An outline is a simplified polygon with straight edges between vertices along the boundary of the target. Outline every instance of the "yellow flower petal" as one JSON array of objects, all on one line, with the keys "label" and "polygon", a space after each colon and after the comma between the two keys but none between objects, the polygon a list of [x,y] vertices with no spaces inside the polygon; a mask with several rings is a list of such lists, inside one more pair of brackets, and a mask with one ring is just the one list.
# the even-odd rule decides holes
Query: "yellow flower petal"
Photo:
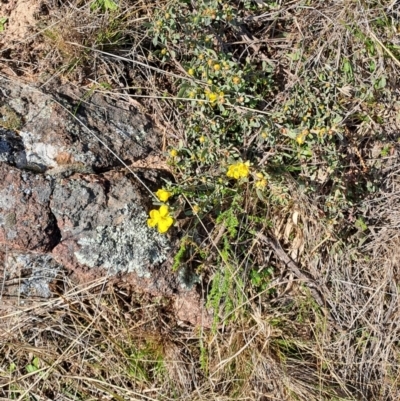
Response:
[{"label": "yellow flower petal", "polygon": [[154,209],[155,210],[151,210],[149,213],[151,219],[157,219],[155,220],[159,219],[160,216],[159,211]]},{"label": "yellow flower petal", "polygon": [[239,84],[241,80],[240,79],[238,76],[234,76],[232,79],[233,83],[237,85],[238,84]]},{"label": "yellow flower petal", "polygon": [[158,210],[151,210],[149,213],[150,219],[147,220],[147,223],[149,227],[154,227],[157,225],[160,218],[160,214]]},{"label": "yellow flower petal", "polygon": [[147,222],[148,226],[151,227],[155,227],[157,224],[157,220],[153,219],[148,219]]},{"label": "yellow flower petal", "polygon": [[160,219],[167,217],[169,215],[168,206],[164,205],[161,205],[159,211]]},{"label": "yellow flower petal", "polygon": [[300,134],[299,133],[296,137],[296,142],[300,145],[304,144],[305,143],[305,139],[304,135]]},{"label": "yellow flower petal", "polygon": [[212,103],[216,102],[217,98],[218,100],[218,95],[216,93],[212,92],[208,94],[209,101]]},{"label": "yellow flower petal", "polygon": [[243,162],[239,162],[230,166],[227,173],[227,176],[231,178],[237,179],[244,178],[248,176],[250,171],[250,162],[248,161],[244,163]]},{"label": "yellow flower petal", "polygon": [[173,219],[169,214],[168,206],[166,205],[161,205],[159,210],[151,210],[149,213],[150,217],[151,218],[147,220],[147,223],[149,227],[153,227],[157,226],[157,228],[160,233],[164,233],[168,231],[169,227],[173,224]]},{"label": "yellow flower petal", "polygon": [[171,216],[167,216],[159,220],[158,225],[158,229],[159,233],[163,233],[167,232],[170,227],[173,223],[173,219]]},{"label": "yellow flower petal", "polygon": [[172,193],[163,189],[159,189],[156,193],[156,195],[159,199],[160,201],[165,202],[172,196]]},{"label": "yellow flower petal", "polygon": [[266,187],[267,183],[266,179],[260,179],[262,180],[258,180],[255,184],[256,188],[263,189]]}]

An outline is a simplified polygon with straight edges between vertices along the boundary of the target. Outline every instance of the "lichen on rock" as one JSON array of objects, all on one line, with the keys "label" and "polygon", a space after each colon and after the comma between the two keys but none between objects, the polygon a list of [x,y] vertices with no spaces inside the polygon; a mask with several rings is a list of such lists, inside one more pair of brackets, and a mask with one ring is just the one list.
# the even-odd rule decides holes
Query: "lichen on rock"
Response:
[{"label": "lichen on rock", "polygon": [[169,241],[166,237],[147,227],[146,221],[147,216],[143,207],[144,202],[138,186],[125,177],[114,178],[110,175],[102,175],[102,179],[89,175],[79,178],[67,180],[60,180],[55,183],[55,187],[50,205],[52,212],[55,216],[62,236],[62,245],[53,250],[57,255],[61,250],[60,257],[63,262],[70,263],[71,259],[91,268],[105,268],[112,275],[119,273],[130,273],[134,272],[140,277],[151,277],[147,267],[162,263],[167,258],[169,247]]},{"label": "lichen on rock", "polygon": [[78,261],[82,264],[91,267],[101,266],[106,269],[112,275],[119,273],[130,273],[134,272],[140,277],[150,278],[150,273],[147,266],[159,264],[166,260],[170,247],[166,236],[159,234],[154,230],[147,227],[146,223],[147,215],[138,207],[132,204],[127,206],[127,211],[126,218],[122,223],[117,226],[97,226],[95,229],[95,234],[85,237],[81,237],[77,243],[82,247],[74,253]]}]

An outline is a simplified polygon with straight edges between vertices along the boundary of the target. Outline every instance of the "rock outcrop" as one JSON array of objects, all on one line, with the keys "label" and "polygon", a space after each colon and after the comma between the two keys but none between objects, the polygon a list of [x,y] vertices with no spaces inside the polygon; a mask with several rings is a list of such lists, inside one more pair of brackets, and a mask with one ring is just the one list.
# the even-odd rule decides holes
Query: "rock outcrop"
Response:
[{"label": "rock outcrop", "polygon": [[82,101],[83,94],[75,93],[66,87],[54,97],[43,93],[37,89],[1,80],[0,112],[2,116],[0,134],[0,266],[2,298],[15,298],[16,303],[23,297],[55,297],[61,287],[57,283],[67,275],[76,284],[89,282],[101,277],[107,277],[109,283],[136,291],[172,297],[178,318],[193,324],[208,323],[195,288],[182,281],[180,273],[172,273],[170,269],[175,237],[163,235],[148,227],[146,222],[152,199],[151,192],[156,190],[165,171],[136,169],[134,175],[120,168],[122,162],[129,164],[157,155],[159,136],[147,118],[126,106],[124,102],[113,102],[98,94]]}]

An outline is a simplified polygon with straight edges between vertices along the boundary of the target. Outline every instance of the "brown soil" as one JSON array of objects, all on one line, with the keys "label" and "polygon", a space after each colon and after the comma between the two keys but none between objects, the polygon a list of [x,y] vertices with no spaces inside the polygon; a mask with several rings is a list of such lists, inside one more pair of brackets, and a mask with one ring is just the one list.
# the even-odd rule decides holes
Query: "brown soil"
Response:
[{"label": "brown soil", "polygon": [[41,3],[37,0],[10,0],[9,2],[0,4],[0,17],[7,18],[4,31],[0,37],[0,41],[2,47],[7,46],[12,42],[26,40],[32,35],[36,21],[36,16],[40,11]]}]

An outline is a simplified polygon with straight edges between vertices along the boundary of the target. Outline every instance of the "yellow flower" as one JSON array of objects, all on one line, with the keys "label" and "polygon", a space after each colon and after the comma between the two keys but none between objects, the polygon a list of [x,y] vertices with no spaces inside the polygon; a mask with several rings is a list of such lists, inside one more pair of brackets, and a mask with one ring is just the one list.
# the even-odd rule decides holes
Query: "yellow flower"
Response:
[{"label": "yellow flower", "polygon": [[246,161],[248,162],[242,163],[244,162],[239,162],[234,164],[229,167],[227,174],[228,177],[236,179],[244,178],[248,176],[250,171],[250,162]]},{"label": "yellow flower", "polygon": [[304,144],[305,142],[305,140],[309,132],[307,129],[306,129],[301,132],[301,133],[296,136],[296,142],[300,145]]},{"label": "yellow flower", "polygon": [[164,202],[168,201],[168,200],[172,195],[172,193],[168,191],[163,189],[159,189],[156,193],[156,195],[160,201]]},{"label": "yellow flower", "polygon": [[168,206],[164,205],[162,205],[158,211],[154,209],[149,212],[150,217],[147,221],[147,223],[149,227],[153,227],[157,226],[159,233],[166,233],[170,227],[173,223],[173,219],[169,214]]},{"label": "yellow flower", "polygon": [[199,210],[200,212],[200,207],[196,204],[192,206],[192,209],[194,214],[198,214]]},{"label": "yellow flower", "polygon": [[167,51],[166,47],[165,49],[164,47],[161,51],[162,56],[163,55],[166,55]]},{"label": "yellow flower", "polygon": [[207,94],[208,98],[211,103],[215,103],[217,101],[218,97],[218,95],[216,93],[212,92]]},{"label": "yellow flower", "polygon": [[241,82],[240,77],[236,76],[235,75],[232,79],[232,82],[236,85],[240,83]]},{"label": "yellow flower", "polygon": [[192,68],[191,67],[188,71],[188,74],[191,76],[193,76],[195,72],[196,71]]},{"label": "yellow flower", "polygon": [[263,179],[261,180],[260,180],[255,183],[256,187],[256,188],[260,189],[264,189],[266,187],[267,183],[268,182],[264,179]]},{"label": "yellow flower", "polygon": [[174,158],[178,156],[178,154],[177,150],[173,149],[171,149],[170,152],[169,151],[171,157]]},{"label": "yellow flower", "polygon": [[300,145],[304,144],[305,143],[305,139],[303,135],[302,134],[298,134],[296,137],[296,142]]},{"label": "yellow flower", "polygon": [[205,137],[204,136],[200,136],[199,141],[200,143],[204,143],[205,141]]},{"label": "yellow flower", "polygon": [[256,173],[256,178],[257,180],[255,184],[256,188],[260,189],[264,189],[265,188],[267,184],[267,180],[265,178],[262,173]]},{"label": "yellow flower", "polygon": [[215,71],[219,71],[221,69],[221,65],[219,64],[215,64],[213,67]]}]

